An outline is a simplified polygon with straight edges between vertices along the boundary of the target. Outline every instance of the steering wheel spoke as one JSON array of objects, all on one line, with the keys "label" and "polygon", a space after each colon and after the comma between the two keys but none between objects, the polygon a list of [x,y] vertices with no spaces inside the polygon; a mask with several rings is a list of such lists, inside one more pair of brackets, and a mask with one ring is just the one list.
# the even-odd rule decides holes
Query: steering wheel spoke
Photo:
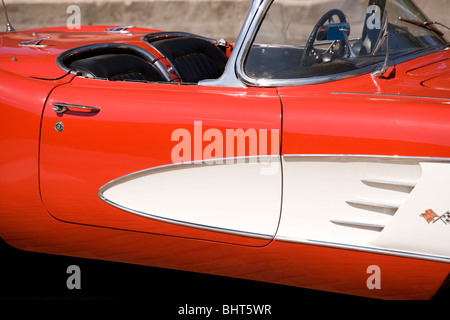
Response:
[{"label": "steering wheel spoke", "polygon": [[[338,43],[346,47],[349,47],[348,41],[342,40],[335,40],[331,46],[321,54],[314,46],[316,40],[320,29],[328,22],[329,24],[334,23],[334,16],[338,17],[341,23],[347,22],[345,14],[341,10],[337,9],[332,9],[323,15],[318,21],[314,27],[307,41],[301,60],[301,66],[305,67],[313,61],[317,63],[328,62],[332,61],[333,57],[336,53],[334,49]],[[351,48],[347,48],[349,49],[343,50],[346,52],[351,52]],[[344,36],[348,36],[345,33]]]}]

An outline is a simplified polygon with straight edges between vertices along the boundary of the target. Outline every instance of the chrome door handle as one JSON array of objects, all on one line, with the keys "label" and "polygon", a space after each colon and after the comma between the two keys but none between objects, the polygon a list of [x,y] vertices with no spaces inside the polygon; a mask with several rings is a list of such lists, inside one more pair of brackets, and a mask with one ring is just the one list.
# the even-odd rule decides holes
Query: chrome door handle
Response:
[{"label": "chrome door handle", "polygon": [[53,109],[57,114],[61,114],[68,111],[82,113],[89,113],[93,114],[100,112],[101,109],[97,107],[91,107],[87,106],[77,105],[62,103],[53,103]]}]

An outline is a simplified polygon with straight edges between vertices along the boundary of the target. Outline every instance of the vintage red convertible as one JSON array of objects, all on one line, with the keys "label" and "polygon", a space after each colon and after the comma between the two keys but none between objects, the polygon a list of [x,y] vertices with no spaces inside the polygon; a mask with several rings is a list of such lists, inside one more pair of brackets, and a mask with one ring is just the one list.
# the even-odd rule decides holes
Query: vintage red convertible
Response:
[{"label": "vintage red convertible", "polygon": [[115,261],[262,281],[381,299],[430,299],[450,277],[450,52],[444,33],[446,27],[426,17],[412,0],[318,1],[311,11],[292,1],[253,0],[237,41],[217,40],[185,32],[168,32],[125,26],[84,26],[79,29],[64,27],[16,31],[9,23],[7,32],[0,33],[0,155],[0,236],[9,244],[22,250]]}]

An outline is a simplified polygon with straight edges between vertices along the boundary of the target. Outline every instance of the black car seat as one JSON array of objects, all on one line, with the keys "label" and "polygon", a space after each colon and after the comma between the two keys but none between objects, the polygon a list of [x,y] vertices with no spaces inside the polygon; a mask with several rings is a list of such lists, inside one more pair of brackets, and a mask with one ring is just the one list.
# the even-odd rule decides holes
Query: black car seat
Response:
[{"label": "black car seat", "polygon": [[112,54],[102,54],[85,58],[72,62],[69,66],[69,68],[78,72],[83,76],[89,78],[102,79],[114,81],[143,81],[147,82],[160,81],[165,81],[164,77],[161,74],[156,67],[144,59],[135,55],[126,53],[114,53]]},{"label": "black car seat", "polygon": [[170,63],[182,82],[195,83],[205,79],[216,79],[220,77],[224,71],[228,58],[222,50],[210,42],[206,40],[192,36],[182,36],[163,39],[151,42],[151,45],[161,53]]}]

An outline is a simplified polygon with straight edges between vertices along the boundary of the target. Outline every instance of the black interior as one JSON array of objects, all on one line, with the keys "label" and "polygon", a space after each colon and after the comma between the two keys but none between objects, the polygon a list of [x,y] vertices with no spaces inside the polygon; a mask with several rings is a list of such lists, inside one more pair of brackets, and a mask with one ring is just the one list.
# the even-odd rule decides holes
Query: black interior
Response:
[{"label": "black interior", "polygon": [[[157,67],[157,59],[147,52],[143,53],[143,49],[128,45],[112,43],[75,48],[60,58],[64,67],[77,72],[81,76],[88,78],[115,81],[160,82],[167,82],[172,78],[168,71],[161,64]],[[158,51],[171,65],[174,72],[182,83],[196,83],[205,79],[215,79],[221,76],[224,71],[227,61],[227,57],[221,49],[207,40],[198,37],[185,35],[176,37],[162,38],[147,43]]]},{"label": "black interior", "polygon": [[69,66],[70,69],[75,70],[85,77],[89,78],[110,80],[113,81],[165,81],[165,80],[161,73],[157,70],[155,66],[142,58],[138,56],[126,53],[121,53],[109,54],[107,53],[74,61]]},{"label": "black interior", "polygon": [[202,39],[191,36],[189,37],[178,37],[159,40],[151,43],[171,64],[179,76],[181,81],[195,83],[205,79],[215,79],[221,76],[224,71],[227,60],[227,56],[216,46],[209,42]]}]

